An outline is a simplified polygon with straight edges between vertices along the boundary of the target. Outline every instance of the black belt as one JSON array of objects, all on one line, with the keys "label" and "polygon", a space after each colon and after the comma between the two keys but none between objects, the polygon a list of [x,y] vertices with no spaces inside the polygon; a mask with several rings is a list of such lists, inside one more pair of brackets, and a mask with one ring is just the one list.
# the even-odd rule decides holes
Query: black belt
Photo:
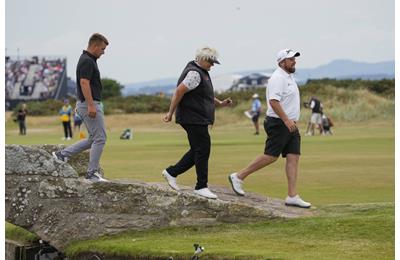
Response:
[{"label": "black belt", "polygon": [[[100,100],[94,99],[93,100],[93,101],[102,102]],[[81,102],[85,102],[85,100],[78,100]]]},{"label": "black belt", "polygon": [[[280,118],[273,117],[267,116],[266,116],[265,120],[272,120],[270,121],[274,120],[281,121],[283,122],[284,121]],[[298,122],[294,120],[293,120],[296,124]]]}]

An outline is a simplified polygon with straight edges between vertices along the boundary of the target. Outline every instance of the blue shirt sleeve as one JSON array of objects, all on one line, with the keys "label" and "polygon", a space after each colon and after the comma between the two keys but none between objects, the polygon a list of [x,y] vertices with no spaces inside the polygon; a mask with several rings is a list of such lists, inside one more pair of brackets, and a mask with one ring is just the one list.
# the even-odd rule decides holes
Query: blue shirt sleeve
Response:
[{"label": "blue shirt sleeve", "polygon": [[255,112],[259,111],[259,110],[261,106],[261,104],[260,100],[257,99],[253,101],[252,106],[252,111]]}]

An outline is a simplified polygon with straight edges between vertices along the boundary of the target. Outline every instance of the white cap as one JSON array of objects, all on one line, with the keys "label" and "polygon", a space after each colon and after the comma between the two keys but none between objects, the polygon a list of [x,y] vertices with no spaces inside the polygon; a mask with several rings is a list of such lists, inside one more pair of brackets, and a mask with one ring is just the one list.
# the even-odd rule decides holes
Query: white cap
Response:
[{"label": "white cap", "polygon": [[260,96],[256,93],[254,94],[253,94],[252,98],[258,98]]},{"label": "white cap", "polygon": [[283,60],[287,58],[297,57],[300,56],[300,53],[295,51],[291,49],[286,49],[279,51],[277,54],[277,62],[279,63]]}]

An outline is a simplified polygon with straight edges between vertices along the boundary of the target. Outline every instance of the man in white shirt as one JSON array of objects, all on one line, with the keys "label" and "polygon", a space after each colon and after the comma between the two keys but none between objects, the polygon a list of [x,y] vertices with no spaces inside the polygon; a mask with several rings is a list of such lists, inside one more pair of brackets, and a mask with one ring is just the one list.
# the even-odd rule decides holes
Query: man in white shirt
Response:
[{"label": "man in white shirt", "polygon": [[296,58],[301,54],[290,49],[285,49],[278,52],[277,57],[278,67],[274,72],[268,82],[266,94],[266,98],[268,106],[266,119],[264,123],[264,127],[268,137],[267,137],[264,154],[260,155],[245,168],[235,173],[229,174],[229,180],[235,193],[241,196],[245,194],[242,188],[243,181],[247,176],[260,169],[274,162],[279,158],[280,154],[286,158],[286,174],[288,181],[288,195],[285,201],[285,205],[305,208],[309,208],[311,204],[302,200],[297,192],[296,187],[298,172],[298,165],[300,154],[300,134],[297,125],[300,115],[300,99],[298,87],[292,75],[295,71]]}]

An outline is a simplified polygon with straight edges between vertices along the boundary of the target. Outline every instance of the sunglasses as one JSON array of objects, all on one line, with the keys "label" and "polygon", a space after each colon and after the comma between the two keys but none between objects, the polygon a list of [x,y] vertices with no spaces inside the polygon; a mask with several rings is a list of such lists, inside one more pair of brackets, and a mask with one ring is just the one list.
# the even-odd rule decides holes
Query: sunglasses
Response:
[{"label": "sunglasses", "polygon": [[216,64],[215,63],[215,61],[210,59],[205,60],[212,65]]}]

